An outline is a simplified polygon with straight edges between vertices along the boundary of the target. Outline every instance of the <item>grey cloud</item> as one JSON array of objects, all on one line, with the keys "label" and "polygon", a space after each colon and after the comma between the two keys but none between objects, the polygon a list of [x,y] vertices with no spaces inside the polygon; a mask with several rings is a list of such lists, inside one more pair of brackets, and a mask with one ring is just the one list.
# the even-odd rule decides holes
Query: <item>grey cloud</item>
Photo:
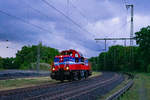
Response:
[{"label": "grey cloud", "polygon": [[[31,41],[35,43],[36,43],[41,40],[44,41],[44,44],[48,44],[49,46],[56,47],[62,49],[67,48],[65,49],[69,49],[72,45],[78,46],[82,49],[85,48],[89,55],[87,56],[92,56],[96,54],[99,50],[103,48],[103,41],[100,45],[95,43],[94,38],[96,38],[92,36],[95,34],[91,32],[91,34],[82,30],[81,28],[85,28],[88,30],[86,27],[88,24],[95,23],[99,21],[103,22],[104,21],[111,19],[118,16],[122,19],[124,18],[122,18],[127,13],[123,12],[126,10],[122,7],[124,6],[121,0],[73,0],[71,1],[74,5],[78,7],[79,10],[83,12],[86,17],[86,18],[80,15],[78,11],[73,7],[71,5],[67,5],[67,1],[63,0],[50,0],[52,1],[46,0],[49,2],[58,9],[60,10],[67,15],[71,17],[74,21],[80,25],[81,29],[75,25],[59,13],[57,12],[53,9],[49,7],[40,0],[1,0],[0,3],[0,10],[3,10],[13,15],[18,16],[24,19],[33,24],[35,24],[49,31],[44,31],[22,22],[14,18],[4,15],[0,13],[0,40],[5,40],[7,39],[14,42],[18,42],[23,43],[27,41]],[[143,10],[139,10],[140,7],[135,8],[139,14]],[[148,8],[146,9],[150,9],[146,0],[144,4],[146,4]],[[135,2],[138,5],[140,5],[139,1]],[[57,38],[61,40],[61,41],[54,39]],[[122,21],[120,24],[124,23]]]}]

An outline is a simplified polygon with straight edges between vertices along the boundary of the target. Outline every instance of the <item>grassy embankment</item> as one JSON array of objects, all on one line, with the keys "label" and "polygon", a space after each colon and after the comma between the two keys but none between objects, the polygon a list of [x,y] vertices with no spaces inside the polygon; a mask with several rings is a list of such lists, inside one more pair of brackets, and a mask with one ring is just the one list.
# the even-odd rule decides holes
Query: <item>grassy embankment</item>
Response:
[{"label": "grassy embankment", "polygon": [[[11,89],[20,88],[34,86],[44,84],[55,83],[60,81],[57,81],[53,80],[49,77],[33,77],[31,78],[24,78],[12,79],[4,80],[0,80],[0,91],[3,90],[7,90]],[[93,72],[91,77],[92,77],[102,74],[101,72]]]},{"label": "grassy embankment", "polygon": [[140,74],[136,74],[135,77],[134,82],[135,82],[132,88],[122,97],[121,96],[121,100],[150,100],[150,73],[138,73]]},{"label": "grassy embankment", "polygon": [[[137,73],[135,76],[134,80],[134,84],[130,89],[130,90],[125,93],[120,99],[121,100],[150,100],[150,72],[149,74],[143,73]],[[125,81],[110,92],[104,96],[99,99],[101,100],[105,100],[107,96],[108,97],[110,95],[111,95],[117,91],[124,86],[126,86],[124,85],[128,82],[126,79]]]}]

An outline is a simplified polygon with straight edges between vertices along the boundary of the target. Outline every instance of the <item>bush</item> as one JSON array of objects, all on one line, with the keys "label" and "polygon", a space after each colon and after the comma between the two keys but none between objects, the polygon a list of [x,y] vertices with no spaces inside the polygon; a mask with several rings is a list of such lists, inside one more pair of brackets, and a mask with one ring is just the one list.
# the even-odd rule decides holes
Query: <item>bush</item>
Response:
[{"label": "bush", "polygon": [[28,63],[24,63],[23,65],[22,63],[20,69],[25,70],[29,70],[31,67],[32,66]]},{"label": "bush", "polygon": [[[39,70],[43,70],[48,71],[50,69],[50,65],[46,63],[40,63]],[[32,68],[30,69],[34,70],[38,70],[37,69],[36,67],[37,67],[36,63],[33,63],[31,64]]]},{"label": "bush", "polygon": [[147,72],[149,72],[150,74],[150,63],[147,68]]},{"label": "bush", "polygon": [[0,56],[0,69],[3,69],[3,63],[4,63],[2,58]]}]

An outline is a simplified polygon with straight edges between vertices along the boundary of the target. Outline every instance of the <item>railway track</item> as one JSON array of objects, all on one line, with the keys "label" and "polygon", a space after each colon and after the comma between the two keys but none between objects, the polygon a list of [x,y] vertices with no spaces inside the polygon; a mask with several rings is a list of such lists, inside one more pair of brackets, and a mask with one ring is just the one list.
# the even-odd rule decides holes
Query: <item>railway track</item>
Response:
[{"label": "railway track", "polygon": [[85,79],[83,80],[70,82],[64,83],[50,84],[33,87],[27,88],[18,89],[7,91],[1,91],[0,94],[0,100],[78,100],[94,100],[98,97],[102,95],[103,95],[111,90],[123,81],[124,79],[123,75],[110,72],[105,72],[100,76],[99,76],[92,78]]},{"label": "railway track", "polygon": [[0,80],[14,79],[19,78],[24,78],[28,77],[26,78],[31,77],[39,77],[48,76],[51,74],[49,72],[45,71],[35,72],[37,71],[33,71],[27,70],[29,71],[17,70],[7,70],[3,71],[0,71]]}]

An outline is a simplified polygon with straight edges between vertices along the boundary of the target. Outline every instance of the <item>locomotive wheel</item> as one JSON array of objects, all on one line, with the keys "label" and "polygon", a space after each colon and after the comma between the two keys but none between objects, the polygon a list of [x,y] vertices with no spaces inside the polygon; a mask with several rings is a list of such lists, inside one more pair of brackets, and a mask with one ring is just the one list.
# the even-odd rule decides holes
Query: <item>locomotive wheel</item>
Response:
[{"label": "locomotive wheel", "polygon": [[62,72],[60,72],[60,81],[63,82],[64,82],[64,73]]},{"label": "locomotive wheel", "polygon": [[75,80],[74,77],[74,73],[71,73],[70,76],[69,80],[70,82]]},{"label": "locomotive wheel", "polygon": [[65,76],[61,75],[60,80],[62,82],[64,82],[64,77]]},{"label": "locomotive wheel", "polygon": [[81,72],[79,70],[78,75],[78,80],[81,80]]},{"label": "locomotive wheel", "polygon": [[61,80],[62,84],[64,81],[62,78]]},{"label": "locomotive wheel", "polygon": [[73,73],[71,73],[69,78],[69,82],[73,81]]},{"label": "locomotive wheel", "polygon": [[70,79],[67,81],[71,82],[73,80]]},{"label": "locomotive wheel", "polygon": [[73,81],[78,80],[78,73],[76,72],[74,73],[73,74]]},{"label": "locomotive wheel", "polygon": [[81,76],[84,80],[85,78],[85,72],[83,71],[81,72],[82,76]]},{"label": "locomotive wheel", "polygon": [[85,80],[88,76],[88,73],[87,70],[84,74]]},{"label": "locomotive wheel", "polygon": [[78,80],[78,76],[77,75],[73,77],[74,82],[75,81]]}]

